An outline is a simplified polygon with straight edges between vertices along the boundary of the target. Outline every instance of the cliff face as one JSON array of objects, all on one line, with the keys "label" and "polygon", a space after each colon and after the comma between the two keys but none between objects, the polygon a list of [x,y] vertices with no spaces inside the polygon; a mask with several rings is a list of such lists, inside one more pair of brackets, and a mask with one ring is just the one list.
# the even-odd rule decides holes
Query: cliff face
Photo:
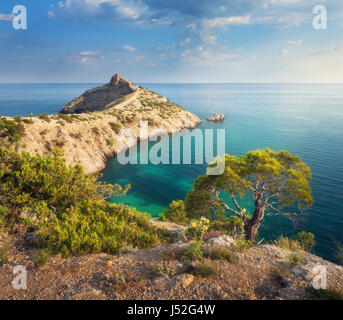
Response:
[{"label": "cliff face", "polygon": [[138,87],[131,82],[127,80],[123,79],[117,74],[115,74],[109,83],[105,85],[101,86],[88,90],[83,94],[66,105],[61,111],[61,113],[79,113],[99,111],[110,108],[112,103],[117,100],[130,94],[137,91]]},{"label": "cliff face", "polygon": [[[63,112],[68,114],[58,114],[24,118],[22,123],[25,127],[25,136],[19,141],[24,145],[20,151],[27,151],[31,153],[48,154],[52,148],[59,147],[64,153],[67,164],[80,164],[84,167],[86,174],[93,174],[100,171],[104,168],[108,158],[135,144],[136,140],[117,136],[121,128],[131,128],[140,139],[140,121],[147,121],[149,125],[149,135],[153,129],[162,129],[169,133],[177,132],[185,128],[193,128],[200,124],[201,120],[195,115],[185,110],[163,97],[144,88],[136,86],[129,81],[122,79],[116,75],[109,84],[89,90],[79,98],[73,101],[63,108]],[[69,114],[75,112],[80,114]]]}]

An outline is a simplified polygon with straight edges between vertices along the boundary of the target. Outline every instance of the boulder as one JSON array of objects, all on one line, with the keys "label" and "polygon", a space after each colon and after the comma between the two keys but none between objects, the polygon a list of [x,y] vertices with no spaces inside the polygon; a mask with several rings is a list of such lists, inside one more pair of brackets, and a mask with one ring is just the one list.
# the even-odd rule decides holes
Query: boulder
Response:
[{"label": "boulder", "polygon": [[206,119],[207,121],[214,122],[221,122],[225,120],[225,118],[224,114],[218,113],[217,113],[212,116]]},{"label": "boulder", "polygon": [[236,245],[236,244],[235,240],[231,237],[227,235],[222,235],[222,236],[214,238],[210,238],[205,244],[210,247],[219,247],[217,246],[224,247],[235,247]]}]

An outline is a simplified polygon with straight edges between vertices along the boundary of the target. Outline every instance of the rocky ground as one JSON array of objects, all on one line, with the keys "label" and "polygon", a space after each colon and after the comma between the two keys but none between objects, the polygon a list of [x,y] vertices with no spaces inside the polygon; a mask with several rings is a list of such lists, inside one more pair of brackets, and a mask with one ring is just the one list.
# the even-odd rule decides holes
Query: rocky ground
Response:
[{"label": "rocky ground", "polygon": [[[202,262],[194,261],[187,264],[180,254],[189,244],[182,240],[183,229],[170,224],[167,229],[176,231],[180,238],[176,243],[158,246],[151,248],[135,250],[115,256],[104,254],[95,254],[65,259],[57,255],[51,256],[45,264],[37,264],[36,249],[27,247],[27,235],[10,236],[1,234],[0,247],[4,247],[4,243],[9,243],[9,247],[0,269],[0,299],[102,299],[110,300],[131,299],[137,300],[154,299],[274,299],[278,300],[289,299],[313,299],[307,289],[312,283],[314,277],[313,268],[318,265],[324,265],[327,269],[329,288],[343,288],[343,267],[329,262],[309,253],[304,253],[304,261],[292,266],[286,264],[287,257],[293,252],[270,245],[260,245],[244,250],[238,250],[233,239],[227,236],[211,239],[206,242],[207,250],[224,246],[237,253],[237,261],[213,260],[206,258]],[[27,267],[27,290],[15,290],[12,285],[14,266],[19,264]],[[192,268],[204,262],[210,263],[216,272],[207,276],[202,276],[192,272]]]}]

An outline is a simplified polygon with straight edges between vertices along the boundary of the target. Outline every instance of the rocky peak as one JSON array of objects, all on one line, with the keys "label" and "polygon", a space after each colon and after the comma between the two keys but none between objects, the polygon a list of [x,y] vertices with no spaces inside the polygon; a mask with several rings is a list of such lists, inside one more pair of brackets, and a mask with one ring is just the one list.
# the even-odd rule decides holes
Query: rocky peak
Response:
[{"label": "rocky peak", "polygon": [[123,78],[118,74],[115,74],[111,79],[109,83],[86,91],[81,96],[77,98],[65,105],[61,111],[61,113],[79,113],[99,111],[103,110],[113,105],[114,102],[120,98],[124,97],[138,90],[138,87],[130,81]]},{"label": "rocky peak", "polygon": [[[119,84],[122,79],[120,76],[119,74],[115,74],[111,79],[110,83],[116,86]],[[123,79],[125,82],[126,80]]]}]

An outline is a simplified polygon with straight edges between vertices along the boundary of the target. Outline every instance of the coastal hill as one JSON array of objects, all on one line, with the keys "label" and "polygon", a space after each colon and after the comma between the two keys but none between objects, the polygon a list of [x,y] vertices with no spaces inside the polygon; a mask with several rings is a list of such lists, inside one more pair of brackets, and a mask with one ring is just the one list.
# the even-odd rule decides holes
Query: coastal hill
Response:
[{"label": "coastal hill", "polygon": [[[107,159],[135,144],[137,140],[127,137],[118,137],[119,131],[124,128],[130,128],[135,132],[138,139],[140,138],[139,125],[141,120],[149,122],[149,133],[155,129],[161,129],[169,133],[181,131],[186,128],[194,128],[202,122],[198,117],[158,94],[142,87],[137,86],[115,74],[108,84],[86,91],[83,95],[67,104],[60,113],[51,115],[43,114],[35,116],[19,118],[25,130],[25,134],[19,141],[23,145],[19,150],[46,155],[55,147],[62,149],[67,165],[81,164],[88,175],[96,173],[104,169]],[[5,117],[8,121],[15,118]]]}]

